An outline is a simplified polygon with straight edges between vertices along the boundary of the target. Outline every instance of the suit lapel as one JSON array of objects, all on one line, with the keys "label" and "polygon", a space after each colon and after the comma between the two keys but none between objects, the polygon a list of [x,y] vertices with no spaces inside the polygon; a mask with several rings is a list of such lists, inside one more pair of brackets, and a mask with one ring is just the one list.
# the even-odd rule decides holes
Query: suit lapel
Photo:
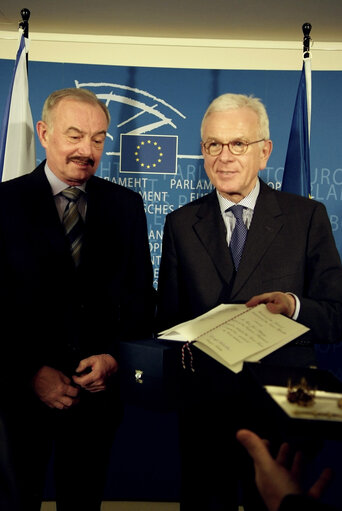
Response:
[{"label": "suit lapel", "polygon": [[[111,254],[111,261],[115,266],[115,259],[119,257],[121,251],[112,249],[114,242],[118,248],[120,244],[120,236],[117,231],[116,222],[121,220],[116,218],[115,212],[121,212],[118,206],[118,202],[114,203],[109,202],[113,199],[113,194],[109,197],[106,196],[101,178],[91,177],[87,183],[86,187],[87,199],[87,211],[86,215],[84,243],[82,248],[83,258],[83,262],[98,265],[98,260],[99,254],[104,253],[108,255]],[[106,206],[110,204],[110,209]]]},{"label": "suit lapel", "polygon": [[195,222],[193,227],[198,237],[207,251],[222,279],[230,284],[234,275],[234,268],[230,252],[226,242],[226,230],[215,191],[206,197],[206,199],[201,205],[197,213],[198,220]]},{"label": "suit lapel", "polygon": [[[103,202],[100,200],[99,202],[99,197],[101,197],[101,191],[99,188],[99,183],[95,177],[91,177],[86,185],[87,203],[86,225],[94,225],[98,228],[99,223],[102,209]],[[104,220],[102,217],[102,222]]]},{"label": "suit lapel", "polygon": [[276,199],[275,194],[266,184],[260,181],[261,189],[256,205],[251,225],[248,234],[242,257],[234,284],[231,297],[234,298],[254,271],[283,225],[283,221],[282,212]]}]

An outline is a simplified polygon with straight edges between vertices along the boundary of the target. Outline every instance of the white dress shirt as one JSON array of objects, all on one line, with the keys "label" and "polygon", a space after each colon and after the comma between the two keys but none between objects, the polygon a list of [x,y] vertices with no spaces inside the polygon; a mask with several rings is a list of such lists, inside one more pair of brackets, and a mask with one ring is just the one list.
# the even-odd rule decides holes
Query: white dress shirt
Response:
[{"label": "white dress shirt", "polygon": [[[64,212],[67,205],[69,201],[61,193],[62,191],[69,187],[69,185],[59,179],[50,169],[46,162],[45,167],[45,173],[51,187],[52,191],[55,201],[56,206],[61,222],[62,222]],[[84,192],[80,197],[77,203],[78,209],[81,216],[83,220],[85,220],[87,204],[85,188],[86,182],[81,185],[74,188],[78,188]]]}]

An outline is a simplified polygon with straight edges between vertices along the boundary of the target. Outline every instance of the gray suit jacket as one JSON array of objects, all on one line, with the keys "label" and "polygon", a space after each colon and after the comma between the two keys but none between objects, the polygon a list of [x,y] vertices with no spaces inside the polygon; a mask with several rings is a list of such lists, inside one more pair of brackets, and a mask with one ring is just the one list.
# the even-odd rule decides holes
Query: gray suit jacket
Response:
[{"label": "gray suit jacket", "polygon": [[235,273],[230,252],[226,242],[226,232],[215,191],[208,195],[195,201],[168,215],[165,224],[159,283],[158,318],[158,328],[162,329],[195,317],[222,303],[245,302],[253,296],[261,293],[275,291],[292,292],[298,296],[301,304],[298,321],[311,328],[310,338],[317,342],[332,342],[340,340],[342,329],[342,269],[339,255],[336,248],[328,216],[324,207],[321,203],[294,195],[273,190],[261,181],[261,187],[238,272]]}]

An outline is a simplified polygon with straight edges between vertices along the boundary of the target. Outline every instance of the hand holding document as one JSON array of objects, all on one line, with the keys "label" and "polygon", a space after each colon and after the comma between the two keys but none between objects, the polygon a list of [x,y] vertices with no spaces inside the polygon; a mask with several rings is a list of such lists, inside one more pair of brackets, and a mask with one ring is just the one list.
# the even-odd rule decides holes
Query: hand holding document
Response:
[{"label": "hand holding document", "polygon": [[264,303],[252,308],[248,308],[244,305],[228,304],[222,304],[203,315],[159,333],[159,338],[163,339],[186,342],[194,342],[196,347],[200,349],[234,372],[240,372],[244,361],[256,362],[309,330],[307,327],[282,315],[269,312]]}]

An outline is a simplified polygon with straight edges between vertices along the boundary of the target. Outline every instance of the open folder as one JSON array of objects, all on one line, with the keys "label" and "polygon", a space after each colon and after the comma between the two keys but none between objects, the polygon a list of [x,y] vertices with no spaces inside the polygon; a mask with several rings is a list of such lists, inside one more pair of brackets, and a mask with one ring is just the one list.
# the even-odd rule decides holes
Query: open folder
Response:
[{"label": "open folder", "polygon": [[192,320],[180,324],[159,333],[158,338],[168,340],[195,343],[195,346],[224,365],[235,373],[241,371],[244,361],[256,362],[309,330],[307,327],[282,315],[269,312],[264,303],[252,308],[248,308],[243,304],[222,304],[210,311]]}]

